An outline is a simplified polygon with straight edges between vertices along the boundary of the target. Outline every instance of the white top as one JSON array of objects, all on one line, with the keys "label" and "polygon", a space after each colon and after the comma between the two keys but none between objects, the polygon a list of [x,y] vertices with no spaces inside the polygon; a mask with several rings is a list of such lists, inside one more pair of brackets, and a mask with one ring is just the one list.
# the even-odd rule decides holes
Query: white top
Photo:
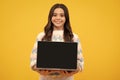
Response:
[{"label": "white top", "polygon": [[[78,56],[77,60],[78,58],[77,62],[77,66],[78,66],[81,72],[83,69],[84,60],[83,59],[81,46],[80,41],[77,35],[76,34],[72,34],[74,35],[73,40],[74,42],[78,42]],[[46,33],[42,32],[38,34],[37,39],[35,43],[31,54],[31,58],[30,65],[31,67],[36,64],[36,60],[37,48],[37,41],[41,41],[41,40],[45,34]],[[48,76],[41,75],[40,78],[40,80],[73,80],[73,76],[70,76],[70,77],[63,75],[65,76],[61,75],[63,76],[59,75],[46,75]],[[54,41],[59,42],[63,42],[64,41],[63,34],[64,31],[62,30],[54,30],[52,34],[52,41],[56,42]]]}]

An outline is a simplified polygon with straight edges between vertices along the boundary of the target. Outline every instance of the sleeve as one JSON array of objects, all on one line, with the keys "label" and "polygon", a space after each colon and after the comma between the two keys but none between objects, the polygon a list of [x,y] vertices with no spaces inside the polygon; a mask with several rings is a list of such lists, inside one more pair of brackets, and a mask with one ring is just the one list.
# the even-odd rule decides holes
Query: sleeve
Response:
[{"label": "sleeve", "polygon": [[82,52],[82,49],[79,37],[76,35],[74,37],[74,42],[77,42],[78,44],[78,48],[77,61],[77,65],[79,70],[82,71],[84,66],[84,60]]},{"label": "sleeve", "polygon": [[36,66],[37,56],[37,42],[40,41],[41,41],[41,40],[44,35],[43,33],[40,33],[37,37],[32,50],[30,57],[30,65],[31,69],[35,64]]}]

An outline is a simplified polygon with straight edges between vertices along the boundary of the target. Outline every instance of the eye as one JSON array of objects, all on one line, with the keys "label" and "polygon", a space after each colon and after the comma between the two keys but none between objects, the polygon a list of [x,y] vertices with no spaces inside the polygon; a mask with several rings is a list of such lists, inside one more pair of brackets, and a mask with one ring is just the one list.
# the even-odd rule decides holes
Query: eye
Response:
[{"label": "eye", "polygon": [[62,17],[66,16],[64,14],[60,14],[61,18]]},{"label": "eye", "polygon": [[64,17],[64,15],[61,15],[61,17]]},{"label": "eye", "polygon": [[54,17],[58,15],[57,14],[53,14]]}]

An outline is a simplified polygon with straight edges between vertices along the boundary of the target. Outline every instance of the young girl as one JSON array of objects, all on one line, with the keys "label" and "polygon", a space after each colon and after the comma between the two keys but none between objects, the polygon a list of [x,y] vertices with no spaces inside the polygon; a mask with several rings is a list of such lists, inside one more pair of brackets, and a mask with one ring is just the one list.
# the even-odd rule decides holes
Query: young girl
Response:
[{"label": "young girl", "polygon": [[[50,10],[48,18],[48,22],[44,29],[44,32],[39,33],[37,37],[37,39],[34,45],[31,55],[31,65],[30,65],[32,69],[33,70],[37,72],[41,75],[40,78],[40,80],[73,80],[73,75],[77,73],[78,72],[83,70],[83,63],[84,63],[82,54],[81,45],[78,37],[77,34],[73,33],[71,27],[70,23],[68,10],[66,6],[63,4],[55,4],[55,6],[54,4]],[[78,52],[77,65],[77,69],[76,71],[72,71],[58,70],[38,70],[36,67],[36,63],[37,47],[37,42],[39,41],[51,41],[56,42],[54,41],[63,42],[77,42],[78,44]],[[56,73],[58,74],[53,74]]]}]

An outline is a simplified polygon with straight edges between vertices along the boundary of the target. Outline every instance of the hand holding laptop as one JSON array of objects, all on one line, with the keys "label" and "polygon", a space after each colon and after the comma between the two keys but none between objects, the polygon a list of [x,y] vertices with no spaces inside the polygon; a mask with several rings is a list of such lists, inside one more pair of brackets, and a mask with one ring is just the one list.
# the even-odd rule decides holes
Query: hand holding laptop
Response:
[{"label": "hand holding laptop", "polygon": [[34,70],[38,72],[39,74],[44,75],[51,75],[55,76],[55,75],[59,77],[63,75],[68,76],[70,76],[78,72],[78,69],[75,70],[77,71],[71,71],[59,70],[39,70],[36,66],[35,64],[32,68]]},{"label": "hand holding laptop", "polygon": [[42,75],[49,75],[53,76],[51,75],[56,76],[60,76],[64,75],[67,76],[71,76],[79,71],[75,70],[77,71],[69,71],[57,70],[58,71],[52,70],[39,70],[39,73]]}]

